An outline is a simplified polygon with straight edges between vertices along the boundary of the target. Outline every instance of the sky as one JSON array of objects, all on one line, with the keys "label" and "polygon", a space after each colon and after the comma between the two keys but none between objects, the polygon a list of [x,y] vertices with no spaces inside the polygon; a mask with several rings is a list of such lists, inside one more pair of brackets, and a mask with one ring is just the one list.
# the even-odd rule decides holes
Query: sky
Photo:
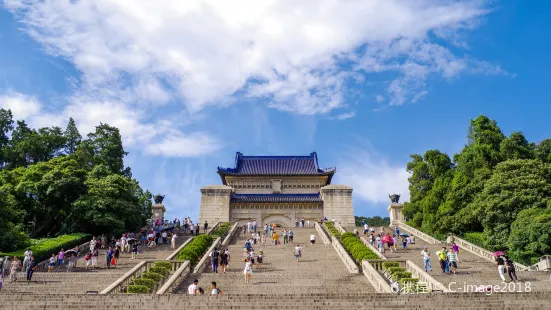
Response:
[{"label": "sky", "polygon": [[509,0],[280,0],[203,0],[131,0],[0,0],[0,108],[10,108],[16,119],[24,119],[34,127],[65,126],[70,116],[74,118],[83,137],[101,122],[120,128],[128,155],[125,160],[144,189],[166,195],[167,218],[199,215],[200,187],[221,182],[216,167],[233,167],[236,151],[248,155],[307,155],[316,150],[321,166],[338,168],[332,184],[352,185],[355,215],[387,216],[388,194],[401,193],[403,202],[409,199],[406,165],[410,155],[437,148],[451,156],[465,146],[469,120],[483,114],[497,121],[505,134],[521,130],[531,142],[551,137],[550,104],[551,1]]}]

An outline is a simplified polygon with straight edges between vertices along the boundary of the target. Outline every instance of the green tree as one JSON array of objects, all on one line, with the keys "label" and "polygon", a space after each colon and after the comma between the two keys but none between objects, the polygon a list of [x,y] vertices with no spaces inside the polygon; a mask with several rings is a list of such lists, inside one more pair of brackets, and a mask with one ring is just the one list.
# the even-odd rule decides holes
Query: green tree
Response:
[{"label": "green tree", "polygon": [[85,147],[90,148],[94,155],[93,159],[95,165],[105,165],[112,173],[119,173],[123,174],[125,171],[123,160],[128,153],[124,150],[121,136],[119,130],[115,127],[110,126],[106,124],[100,124],[93,133],[88,134],[88,139]]},{"label": "green tree", "polygon": [[544,208],[531,208],[520,211],[511,226],[511,233],[508,239],[508,247],[512,249],[509,253],[514,259],[529,264],[533,264],[537,262],[537,258],[543,255],[551,253],[551,204]]},{"label": "green tree", "polygon": [[551,139],[546,139],[541,142],[537,146],[535,150],[535,156],[542,161],[547,163],[551,163]]},{"label": "green tree", "polygon": [[535,144],[529,143],[521,132],[514,132],[507,138],[503,140],[500,144],[500,151],[503,158],[507,160],[512,159],[533,159],[535,155],[534,154]]},{"label": "green tree", "polygon": [[82,137],[79,132],[73,119],[74,118],[70,118],[67,126],[63,134],[66,140],[65,151],[66,154],[75,154],[78,146],[80,143],[82,139]]}]

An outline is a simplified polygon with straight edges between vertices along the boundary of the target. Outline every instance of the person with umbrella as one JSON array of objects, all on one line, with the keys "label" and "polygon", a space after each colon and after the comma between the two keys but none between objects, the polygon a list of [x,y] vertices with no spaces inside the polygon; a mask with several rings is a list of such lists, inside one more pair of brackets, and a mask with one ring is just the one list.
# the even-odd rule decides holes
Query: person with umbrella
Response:
[{"label": "person with umbrella", "polygon": [[505,261],[503,257],[506,254],[502,251],[498,251],[493,253],[493,256],[496,257],[495,260],[495,262],[498,268],[498,273],[503,282],[507,281],[506,280],[504,275]]},{"label": "person with umbrella", "polygon": [[69,250],[64,252],[65,256],[68,257],[68,261],[67,272],[70,272],[71,270],[75,265],[75,256],[77,253],[77,251],[73,250]]},{"label": "person with umbrella", "polygon": [[405,250],[407,250],[407,239],[408,235],[404,233],[403,233],[399,236],[401,236],[403,248]]}]

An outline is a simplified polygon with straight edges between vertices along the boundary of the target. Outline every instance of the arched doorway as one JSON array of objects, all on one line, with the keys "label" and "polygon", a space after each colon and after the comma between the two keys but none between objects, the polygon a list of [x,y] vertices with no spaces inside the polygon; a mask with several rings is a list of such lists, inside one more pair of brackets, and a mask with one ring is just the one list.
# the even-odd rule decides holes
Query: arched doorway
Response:
[{"label": "arched doorway", "polygon": [[266,224],[272,224],[274,223],[279,226],[284,227],[292,227],[291,219],[288,217],[284,215],[270,215],[262,219],[262,225],[261,227],[265,225]]}]

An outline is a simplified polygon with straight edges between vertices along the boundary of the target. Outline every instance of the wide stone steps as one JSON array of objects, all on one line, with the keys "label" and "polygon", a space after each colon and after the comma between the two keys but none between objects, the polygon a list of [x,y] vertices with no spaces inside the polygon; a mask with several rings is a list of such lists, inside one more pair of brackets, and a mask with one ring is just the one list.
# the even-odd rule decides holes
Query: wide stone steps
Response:
[{"label": "wide stone steps", "polygon": [[[423,261],[421,252],[426,245],[431,253],[432,272],[428,273],[447,287],[461,290],[465,286],[474,285],[478,286],[483,285],[497,285],[504,286],[498,272],[495,264],[464,250],[460,248],[457,275],[442,273],[436,251],[441,250],[443,245],[436,245],[427,242],[415,235],[415,244],[408,244],[408,250],[403,250],[401,243],[397,245],[398,251],[392,251],[386,250],[384,255],[390,259],[399,259],[410,260],[423,269]],[[550,272],[539,272],[515,271],[519,281],[515,290],[524,292],[527,286],[536,291],[551,291]],[[393,234],[395,230],[386,228],[386,232]],[[510,281],[509,275],[505,274],[506,280]],[[359,232],[363,232],[363,227],[358,227]],[[369,241],[368,237],[360,233]],[[379,229],[377,229],[375,234],[379,233]],[[451,248],[446,245],[447,249]]]},{"label": "wide stone steps", "polygon": [[[213,274],[210,269],[210,262],[206,271],[198,275],[191,275],[180,287],[179,292],[184,294],[194,278],[199,279],[199,286],[207,291],[212,281],[216,281],[218,288],[228,295],[249,294],[286,294],[316,292],[323,293],[347,292],[351,293],[374,292],[373,288],[364,276],[350,274],[340,258],[331,245],[326,246],[321,241],[314,228],[294,228],[295,235],[293,244],[277,246],[268,238],[266,244],[253,246],[257,255],[260,249],[264,251],[264,262],[260,271],[257,265],[253,266],[253,274],[249,283],[245,284],[243,256],[243,249],[246,240],[242,233],[238,234],[233,243],[228,247],[231,253],[230,264],[226,274],[222,274],[219,267],[219,274]],[[294,254],[294,246],[299,243],[304,249],[301,261],[297,264]],[[312,233],[317,234],[317,244],[311,246],[309,240]],[[278,233],[284,228],[279,228]]]}]

